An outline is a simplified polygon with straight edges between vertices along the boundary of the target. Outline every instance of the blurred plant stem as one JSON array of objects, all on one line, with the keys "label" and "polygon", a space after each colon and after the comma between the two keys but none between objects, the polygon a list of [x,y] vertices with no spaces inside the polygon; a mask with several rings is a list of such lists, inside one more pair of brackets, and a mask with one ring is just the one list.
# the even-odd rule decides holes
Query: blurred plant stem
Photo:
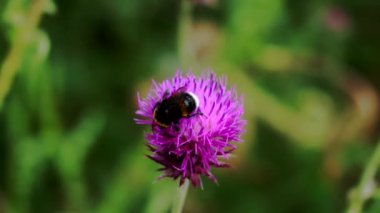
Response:
[{"label": "blurred plant stem", "polygon": [[25,50],[27,46],[31,41],[31,38],[39,23],[43,13],[44,7],[46,0],[35,0],[31,1],[31,5],[25,20],[25,23],[19,25],[14,38],[11,42],[11,48],[4,60],[1,66],[0,71],[0,109],[3,107],[4,100],[10,89],[17,71],[20,68]]},{"label": "blurred plant stem", "polygon": [[178,188],[178,191],[173,204],[172,211],[170,212],[175,213],[180,213],[182,212],[186,197],[189,186],[189,180],[186,179],[184,183],[181,187]]},{"label": "blurred plant stem", "polygon": [[349,204],[348,208],[347,213],[358,213],[362,212],[363,206],[367,199],[368,199],[373,196],[376,190],[375,176],[377,171],[380,166],[380,140],[379,140],[376,148],[373,155],[372,156],[365,169],[360,180],[359,185],[352,190],[349,195]]},{"label": "blurred plant stem", "polygon": [[191,10],[192,6],[190,1],[188,0],[182,0],[181,3],[181,8],[179,16],[178,29],[178,39],[177,43],[178,47],[178,54],[180,65],[180,66],[185,67],[190,66],[191,60],[189,57],[189,51],[186,47],[186,41],[188,38],[187,36],[189,27],[191,24]]}]

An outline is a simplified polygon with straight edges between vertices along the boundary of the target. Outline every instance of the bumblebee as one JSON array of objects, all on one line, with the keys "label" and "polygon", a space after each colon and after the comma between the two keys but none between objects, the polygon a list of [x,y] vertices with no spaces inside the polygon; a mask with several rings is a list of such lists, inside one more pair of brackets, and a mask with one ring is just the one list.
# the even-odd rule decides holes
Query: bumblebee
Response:
[{"label": "bumblebee", "polygon": [[154,124],[162,128],[166,128],[173,125],[174,129],[178,131],[179,127],[178,126],[180,119],[185,118],[189,118],[203,113],[196,111],[199,106],[199,101],[198,97],[194,94],[190,92],[186,92],[183,88],[181,88],[170,95],[167,91],[162,99],[162,100],[155,105],[153,113],[154,120]]}]

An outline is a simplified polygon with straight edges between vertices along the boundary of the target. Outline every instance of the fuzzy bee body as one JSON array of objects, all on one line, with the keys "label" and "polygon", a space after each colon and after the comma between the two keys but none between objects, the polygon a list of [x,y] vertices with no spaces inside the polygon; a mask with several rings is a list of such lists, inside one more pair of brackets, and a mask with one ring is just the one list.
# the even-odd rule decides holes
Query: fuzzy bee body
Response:
[{"label": "fuzzy bee body", "polygon": [[166,128],[172,125],[174,125],[175,130],[179,130],[178,126],[180,119],[185,118],[189,118],[200,113],[195,112],[198,108],[199,104],[199,100],[197,96],[193,93],[179,90],[170,95],[167,92],[162,100],[163,101],[158,102],[154,108],[153,114],[154,120],[154,124],[155,124],[162,128]]}]

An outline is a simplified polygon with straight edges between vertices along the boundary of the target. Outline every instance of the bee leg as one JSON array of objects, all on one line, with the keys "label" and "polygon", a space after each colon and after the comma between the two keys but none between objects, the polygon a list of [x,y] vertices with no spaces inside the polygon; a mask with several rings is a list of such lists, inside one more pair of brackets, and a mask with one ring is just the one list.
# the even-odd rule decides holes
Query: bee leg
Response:
[{"label": "bee leg", "polygon": [[161,102],[157,102],[153,108],[152,112],[154,112],[156,109],[157,108],[159,107],[160,103]]},{"label": "bee leg", "polygon": [[204,115],[201,111],[197,111],[199,112],[196,112],[192,114],[186,116],[186,118],[189,118],[199,115],[203,116]]},{"label": "bee leg", "polygon": [[166,128],[165,127],[155,122],[153,122],[151,126],[152,127],[152,131],[154,132],[164,129],[162,128]]},{"label": "bee leg", "polygon": [[200,111],[198,112],[200,116],[204,116],[204,117],[208,118],[208,116],[204,114]]},{"label": "bee leg", "polygon": [[179,123],[178,122],[174,122],[173,125],[174,130],[178,132],[179,132],[180,128],[179,127]]},{"label": "bee leg", "polygon": [[158,124],[152,123],[151,128],[152,132],[156,132],[158,126],[156,125]]}]

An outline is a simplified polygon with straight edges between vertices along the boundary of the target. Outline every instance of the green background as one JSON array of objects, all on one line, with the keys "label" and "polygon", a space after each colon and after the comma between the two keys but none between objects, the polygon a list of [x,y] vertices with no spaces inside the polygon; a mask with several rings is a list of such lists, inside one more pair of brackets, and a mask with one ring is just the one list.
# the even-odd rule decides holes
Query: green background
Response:
[{"label": "green background", "polygon": [[[350,190],[358,184],[361,174],[372,154],[379,134],[380,44],[380,2],[375,0],[307,0],[210,0],[197,4],[189,1],[75,0],[46,1],[42,0],[6,0],[0,2],[0,61],[3,72],[8,53],[19,44],[24,44],[16,54],[14,78],[8,81],[9,87],[0,86],[0,90],[10,90],[0,104],[0,212],[169,212],[179,182],[165,179],[157,181],[159,166],[145,157],[149,152],[145,146],[144,133],[150,130],[149,126],[139,126],[134,123],[137,91],[145,96],[152,78],[160,81],[171,77],[177,69],[190,70],[197,74],[208,69],[227,76],[229,85],[235,85],[244,98],[247,125],[244,140],[229,161],[231,168],[213,170],[219,181],[219,186],[203,177],[204,190],[190,188],[184,212],[342,212],[348,207]],[[33,6],[43,2],[43,14],[36,29],[27,25]],[[365,204],[365,212],[380,212],[379,192]]]}]

